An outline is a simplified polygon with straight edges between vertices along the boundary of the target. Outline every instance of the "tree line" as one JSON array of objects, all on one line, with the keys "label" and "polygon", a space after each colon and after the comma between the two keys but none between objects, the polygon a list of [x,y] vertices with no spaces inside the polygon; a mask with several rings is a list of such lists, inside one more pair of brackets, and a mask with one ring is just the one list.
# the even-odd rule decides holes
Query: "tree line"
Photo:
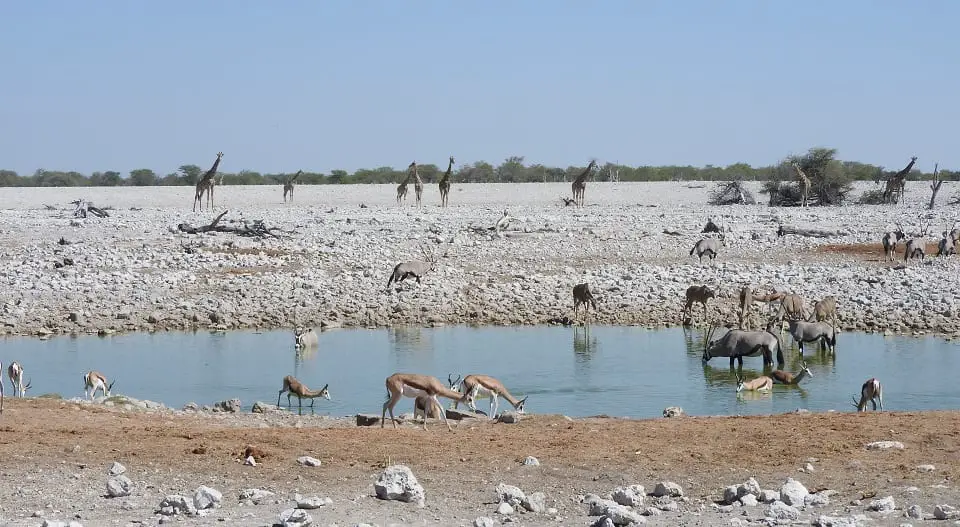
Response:
[{"label": "tree line", "polygon": [[[39,169],[30,175],[21,175],[11,170],[0,170],[0,187],[71,187],[96,186],[193,186],[207,170],[197,165],[190,164],[180,166],[177,171],[162,176],[147,168],[133,170],[125,175],[117,171],[98,171],[88,175],[74,171],[55,171]],[[709,165],[703,167],[685,166],[644,166],[634,167],[612,163],[600,164],[591,181],[728,181],[741,180],[774,181],[791,179],[788,159],[775,165],[754,167],[746,163],[737,163],[724,167]],[[461,183],[570,182],[583,171],[584,167],[570,166],[565,168],[525,163],[524,156],[512,156],[496,166],[484,161],[457,166],[452,173],[452,181]],[[334,170],[327,174],[305,171],[297,180],[297,184],[376,184],[399,183],[407,177],[406,168],[380,167],[372,169],[359,169],[352,173],[342,170]],[[235,172],[217,172],[218,183],[226,185],[280,185],[292,175],[287,173],[262,173],[250,170]],[[903,167],[888,168],[853,161],[836,161],[835,170],[842,173],[845,180],[883,180]],[[426,183],[436,183],[447,169],[433,164],[421,164],[418,168],[421,179]],[[914,169],[908,180],[930,179],[931,174]],[[960,180],[960,172],[940,170],[945,180]],[[905,156],[905,167],[910,156]]]}]

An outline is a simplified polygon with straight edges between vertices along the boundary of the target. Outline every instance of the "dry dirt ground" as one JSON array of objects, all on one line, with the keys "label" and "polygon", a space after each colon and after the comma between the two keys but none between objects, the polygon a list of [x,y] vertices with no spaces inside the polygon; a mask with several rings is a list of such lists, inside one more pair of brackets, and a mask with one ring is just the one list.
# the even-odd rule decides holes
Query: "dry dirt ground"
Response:
[{"label": "dry dirt ground", "polygon": [[[437,421],[426,432],[406,424],[400,430],[358,427],[347,421],[291,417],[294,426],[273,426],[262,416],[250,414],[223,419],[168,413],[126,412],[94,405],[39,399],[8,399],[0,421],[0,457],[3,461],[0,491],[0,525],[41,525],[42,518],[77,519],[87,525],[156,525],[160,517],[153,512],[166,494],[190,494],[202,484],[223,492],[223,506],[205,517],[185,519],[183,525],[272,525],[280,511],[291,506],[294,493],[331,497],[332,504],[312,512],[315,525],[470,525],[478,515],[497,518],[494,487],[501,482],[518,486],[527,492],[545,491],[552,514],[515,514],[513,525],[590,525],[593,520],[577,496],[588,493],[604,495],[619,485],[643,484],[649,492],[658,481],[674,481],[682,486],[688,499],[680,503],[680,511],[647,518],[650,525],[730,525],[733,519],[760,521],[765,506],[718,512],[710,505],[721,497],[723,487],[756,477],[763,488],[778,489],[789,475],[811,489],[832,489],[838,492],[825,507],[808,508],[800,518],[807,523],[821,514],[841,515],[866,514],[871,518],[865,525],[900,525],[906,507],[918,503],[928,515],[936,504],[960,505],[960,493],[952,481],[960,475],[960,412],[791,414],[743,417],[693,417],[647,420],[593,418],[572,420],[562,416],[530,416],[514,425],[462,421],[450,433]],[[426,507],[375,499],[372,484],[386,463],[408,464],[426,490]],[[136,487],[129,498],[104,498],[108,467],[113,460],[123,463]],[[255,506],[238,504],[238,493],[247,487],[275,491],[275,500]],[[894,496],[898,510],[886,516],[864,512],[870,497]],[[257,467],[241,465],[237,455],[249,444],[263,450],[264,456]],[[896,440],[906,445],[904,450],[870,451],[863,445],[878,440]],[[324,464],[315,468],[297,466],[297,456],[317,456]],[[521,466],[525,456],[537,456],[542,466]],[[923,463],[936,466],[930,473],[916,470]],[[814,472],[798,471],[810,462]]]}]

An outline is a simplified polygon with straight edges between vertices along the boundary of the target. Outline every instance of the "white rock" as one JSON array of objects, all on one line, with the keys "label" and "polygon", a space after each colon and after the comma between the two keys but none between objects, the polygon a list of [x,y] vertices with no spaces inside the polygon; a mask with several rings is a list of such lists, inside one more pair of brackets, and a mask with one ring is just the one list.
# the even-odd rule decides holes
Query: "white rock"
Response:
[{"label": "white rock", "polygon": [[312,525],[313,519],[309,513],[301,509],[292,508],[282,511],[279,515],[280,524],[284,527],[307,527]]},{"label": "white rock", "polygon": [[799,482],[789,477],[781,487],[780,492],[780,500],[784,503],[791,506],[803,506],[805,498],[809,493],[805,486],[804,486]]},{"label": "white rock", "polygon": [[535,493],[528,494],[522,502],[523,509],[535,513],[543,513],[546,509],[546,495],[542,492],[533,492]]},{"label": "white rock", "polygon": [[493,527],[496,525],[496,521],[491,518],[487,517],[478,517],[474,520],[473,525],[475,527]]},{"label": "white rock", "polygon": [[891,495],[884,498],[871,501],[867,506],[867,510],[885,513],[892,512],[896,507],[894,499]]},{"label": "white rock", "polygon": [[321,498],[316,496],[313,496],[304,498],[298,496],[296,499],[298,509],[316,509],[332,504],[332,500],[328,497]]},{"label": "white rock", "polygon": [[249,456],[244,460],[244,465],[249,466],[257,466],[256,460],[253,456]]},{"label": "white rock", "polygon": [[120,463],[115,461],[110,466],[108,469],[108,476],[118,476],[126,472],[125,466]]},{"label": "white rock", "polygon": [[514,507],[507,502],[500,502],[497,508],[497,513],[503,515],[511,515],[515,513]]},{"label": "white rock", "polygon": [[922,511],[921,507],[917,505],[911,505],[905,513],[907,517],[914,519],[923,519]]},{"label": "white rock", "polygon": [[107,490],[107,496],[111,498],[130,496],[133,486],[133,482],[127,477],[123,475],[119,475],[109,479],[106,484]]},{"label": "white rock", "polygon": [[425,505],[425,492],[410,469],[404,465],[393,465],[385,469],[374,484],[377,497],[386,500],[396,500],[415,503],[421,507]]},{"label": "white rock", "polygon": [[632,523],[639,524],[647,522],[645,518],[628,507],[614,503],[608,506],[604,514],[608,518],[617,526],[621,526],[628,525]]},{"label": "white rock", "polygon": [[519,488],[515,486],[499,483],[495,489],[499,502],[506,502],[515,508],[521,506],[526,497],[523,491]]},{"label": "white rock", "polygon": [[866,449],[871,450],[879,450],[896,449],[903,450],[905,447],[903,443],[898,441],[875,441],[877,442],[872,442],[865,445]]},{"label": "white rock", "polygon": [[804,499],[804,506],[819,507],[824,506],[829,504],[830,502],[829,498],[822,494],[819,493],[815,494],[808,494]]},{"label": "white rock", "polygon": [[859,520],[853,517],[847,518],[824,515],[820,515],[816,519],[812,521],[812,525],[820,527],[857,527],[862,524]]},{"label": "white rock", "polygon": [[754,507],[758,505],[758,501],[757,497],[751,494],[747,494],[739,499],[741,506],[748,507]]},{"label": "white rock", "polygon": [[540,464],[539,460],[535,457],[531,456],[527,456],[523,461],[522,464],[526,466],[540,466]]},{"label": "white rock", "polygon": [[765,514],[767,517],[771,517],[777,520],[787,520],[791,521],[798,520],[800,516],[800,511],[794,507],[781,501],[775,501],[765,510]]},{"label": "white rock", "polygon": [[239,499],[241,502],[248,501],[256,505],[258,505],[264,501],[276,495],[270,491],[262,489],[251,488],[243,490],[239,493]]},{"label": "white rock", "polygon": [[758,496],[759,501],[763,503],[768,504],[772,503],[775,501],[779,500],[780,496],[779,491],[772,490],[768,489],[763,489]]},{"label": "white rock", "polygon": [[162,499],[159,506],[160,514],[167,516],[170,516],[180,514],[196,514],[196,509],[193,501],[181,495],[168,495]]},{"label": "white rock", "polygon": [[646,496],[645,488],[641,485],[631,485],[626,487],[618,487],[613,490],[611,496],[613,500],[618,504],[631,507],[639,507],[643,505],[645,494]]},{"label": "white rock", "polygon": [[219,507],[222,501],[222,494],[215,489],[205,486],[200,486],[195,490],[194,497],[194,505],[197,510],[202,510],[211,509]]},{"label": "white rock", "polygon": [[659,482],[656,486],[652,494],[653,496],[658,497],[666,496],[671,497],[679,497],[683,496],[683,491],[681,486],[672,482]]},{"label": "white rock", "polygon": [[924,465],[919,465],[916,467],[916,471],[925,473],[932,472],[935,470],[935,466],[931,464],[922,464]]},{"label": "white rock", "polygon": [[317,467],[321,466],[321,461],[313,457],[309,456],[302,456],[297,459],[297,463],[303,466],[312,467]]}]

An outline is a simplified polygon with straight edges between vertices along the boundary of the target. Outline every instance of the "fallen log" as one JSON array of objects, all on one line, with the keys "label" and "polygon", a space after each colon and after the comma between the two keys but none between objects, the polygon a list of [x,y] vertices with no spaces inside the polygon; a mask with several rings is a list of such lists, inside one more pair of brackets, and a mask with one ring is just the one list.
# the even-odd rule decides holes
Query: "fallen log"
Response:
[{"label": "fallen log", "polygon": [[232,233],[240,236],[253,237],[268,237],[280,238],[281,236],[273,231],[278,231],[278,228],[270,228],[264,225],[263,220],[256,220],[249,224],[245,222],[239,226],[227,226],[219,224],[220,220],[229,212],[226,210],[220,214],[208,225],[195,227],[188,223],[182,223],[178,224],[177,229],[182,232],[189,234],[198,234],[212,232]]},{"label": "fallen log", "polygon": [[790,226],[780,225],[777,231],[777,236],[780,237],[786,235],[796,235],[806,237],[826,238],[831,237],[838,237],[846,235],[848,233],[841,231],[830,231],[815,229],[807,229]]}]

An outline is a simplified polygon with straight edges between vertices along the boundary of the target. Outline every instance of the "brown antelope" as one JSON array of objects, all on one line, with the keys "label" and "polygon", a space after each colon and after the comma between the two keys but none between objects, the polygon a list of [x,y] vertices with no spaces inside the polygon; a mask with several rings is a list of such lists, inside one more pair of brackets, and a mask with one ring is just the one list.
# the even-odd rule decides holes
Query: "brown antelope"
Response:
[{"label": "brown antelope", "polygon": [[463,391],[468,406],[472,411],[477,412],[476,403],[476,398],[482,393],[489,394],[490,400],[490,411],[488,415],[491,419],[495,419],[498,406],[498,396],[503,396],[515,409],[519,413],[524,413],[524,408],[527,397],[518,400],[513,396],[510,393],[500,381],[492,377],[484,375],[471,374],[466,376],[462,381]]},{"label": "brown antelope", "polygon": [[882,400],[882,387],[878,379],[871,378],[864,382],[861,388],[861,396],[859,402],[853,397],[854,406],[856,407],[858,412],[866,411],[866,407],[868,400],[872,405],[872,410],[877,411],[877,402],[879,402],[879,409],[883,411]]},{"label": "brown antelope", "polygon": [[806,377],[813,378],[813,374],[810,371],[806,363],[807,362],[801,362],[801,370],[795,375],[789,372],[781,370],[775,370],[770,373],[770,377],[778,384],[790,384],[797,385],[800,381]]},{"label": "brown antelope", "polygon": [[331,400],[331,396],[328,389],[329,384],[325,384],[320,390],[315,391],[311,390],[293,376],[288,375],[283,378],[283,384],[278,394],[277,408],[280,408],[280,398],[283,393],[287,392],[288,404],[289,409],[291,406],[291,396],[298,396],[300,412],[302,412],[302,399],[306,398],[311,400],[310,408],[314,408],[315,399],[321,397],[327,400]]},{"label": "brown antelope", "polygon": [[12,396],[23,398],[26,392],[31,386],[32,381],[28,381],[26,385],[23,384],[23,379],[24,371],[22,367],[18,362],[14,361],[8,367],[8,376],[14,391]]},{"label": "brown antelope", "polygon": [[772,311],[774,303],[782,300],[787,294],[775,291],[765,295],[754,293],[751,286],[747,285],[742,288],[739,296],[740,302],[739,325],[740,329],[744,329],[744,321],[748,318],[753,302],[759,302],[767,305],[768,316]]},{"label": "brown antelope", "polygon": [[882,243],[886,260],[889,261],[893,261],[895,257],[894,254],[895,254],[898,242],[904,239],[905,235],[901,225],[898,222],[896,231],[889,231],[885,233],[882,239]]},{"label": "brown antelope", "polygon": [[597,308],[595,298],[590,290],[588,283],[582,283],[574,286],[573,290],[574,310],[574,320],[576,320],[579,307],[583,304],[584,310],[584,321],[588,320],[589,308],[591,304],[595,312]]},{"label": "brown antelope", "polygon": [[737,373],[737,388],[736,390],[738,393],[744,390],[751,391],[769,391],[772,389],[773,381],[769,376],[761,376],[750,381],[745,382],[743,378]]},{"label": "brown antelope", "polygon": [[777,314],[777,318],[782,322],[784,319],[803,320],[808,318],[803,298],[799,295],[791,293],[782,296],[780,307]]},{"label": "brown antelope", "polygon": [[89,398],[93,400],[98,389],[101,390],[104,397],[109,397],[115,380],[107,385],[107,378],[102,374],[96,371],[90,371],[84,375],[84,391],[86,396],[88,390],[92,389],[89,393]]},{"label": "brown antelope", "polygon": [[807,321],[816,322],[822,322],[830,319],[835,326],[837,317],[836,312],[836,299],[833,295],[825,297],[821,300],[815,303],[811,316]]},{"label": "brown antelope", "polygon": [[707,286],[691,286],[687,288],[685,295],[686,302],[681,312],[681,316],[685,314],[692,320],[692,305],[697,302],[702,304],[705,318],[707,317],[707,303],[710,298],[716,298],[715,292]]},{"label": "brown antelope", "polygon": [[[386,378],[385,383],[388,393],[388,400],[383,403],[381,422],[381,428],[384,427],[386,414],[388,410],[395,429],[397,426],[393,410],[403,396],[415,398],[421,395],[426,395],[438,406],[442,408],[437,397],[444,397],[459,402],[467,402],[468,393],[461,394],[443,385],[440,380],[428,375],[403,373],[397,372]],[[449,431],[453,431],[447,419],[445,412],[441,412],[440,416]],[[426,430],[426,418],[423,424],[424,430]]]}]

